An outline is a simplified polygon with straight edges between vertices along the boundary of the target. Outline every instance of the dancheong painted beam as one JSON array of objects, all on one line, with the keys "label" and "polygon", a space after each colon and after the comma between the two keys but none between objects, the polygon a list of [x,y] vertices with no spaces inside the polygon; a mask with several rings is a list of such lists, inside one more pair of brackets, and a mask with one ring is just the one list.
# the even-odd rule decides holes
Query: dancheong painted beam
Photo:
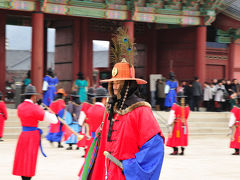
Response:
[{"label": "dancheong painted beam", "polygon": [[216,11],[219,7],[221,9],[223,5],[223,0],[177,0],[107,0],[87,0],[83,1],[79,0],[1,0],[0,4],[0,8],[5,9],[23,11],[36,11],[37,3],[40,3],[41,11],[45,13],[51,14],[55,14],[71,16],[88,17],[97,18],[119,20],[130,20],[142,22],[151,22],[163,24],[191,25],[210,25],[214,20],[216,15]]}]

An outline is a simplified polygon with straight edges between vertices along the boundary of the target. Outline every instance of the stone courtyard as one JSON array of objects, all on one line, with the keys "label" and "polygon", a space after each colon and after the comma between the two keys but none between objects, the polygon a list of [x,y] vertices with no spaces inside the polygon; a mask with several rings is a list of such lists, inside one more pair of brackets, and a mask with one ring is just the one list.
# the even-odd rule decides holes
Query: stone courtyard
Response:
[{"label": "stone courtyard", "polygon": [[[186,156],[170,156],[169,154],[173,149],[166,147],[165,150],[165,157],[160,180],[172,180],[176,179],[181,180],[236,180],[240,179],[239,167],[240,161],[240,156],[233,156],[230,154],[234,151],[229,148],[229,137],[225,136],[214,136],[210,137],[206,136],[194,136],[189,138],[189,146],[186,150]],[[32,179],[37,180],[76,180],[78,179],[77,175],[84,159],[80,157],[83,153],[82,150],[76,150],[68,151],[64,149],[68,146],[63,149],[59,149],[50,145],[45,139],[43,142],[44,150],[48,157],[44,158],[39,151],[37,171],[37,175]],[[15,180],[21,178],[11,175],[11,173],[16,143],[16,140],[12,139],[8,139],[0,143],[0,180]]]}]

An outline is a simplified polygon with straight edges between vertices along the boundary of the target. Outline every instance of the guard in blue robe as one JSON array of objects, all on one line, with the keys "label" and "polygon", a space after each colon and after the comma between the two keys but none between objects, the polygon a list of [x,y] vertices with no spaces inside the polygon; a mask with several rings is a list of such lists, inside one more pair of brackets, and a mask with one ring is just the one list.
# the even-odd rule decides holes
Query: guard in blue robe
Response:
[{"label": "guard in blue robe", "polygon": [[43,103],[48,106],[50,105],[54,98],[56,94],[56,87],[58,83],[59,82],[57,77],[55,77],[53,72],[50,68],[47,72],[47,75],[44,77],[43,82],[43,86],[42,90],[44,91],[43,96]]},{"label": "guard in blue robe", "polygon": [[175,80],[175,76],[173,72],[170,72],[170,79],[166,81],[165,91],[166,95],[165,100],[165,104],[164,104],[167,108],[168,110],[171,106],[172,107],[173,104],[177,102],[176,97],[177,96],[176,89],[178,85],[177,81]]}]

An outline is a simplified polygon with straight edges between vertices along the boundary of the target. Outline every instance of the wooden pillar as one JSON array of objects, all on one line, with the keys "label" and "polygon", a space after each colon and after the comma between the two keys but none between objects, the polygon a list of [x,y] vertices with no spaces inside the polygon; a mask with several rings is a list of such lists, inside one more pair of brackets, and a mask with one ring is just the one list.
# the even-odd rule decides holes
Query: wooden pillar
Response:
[{"label": "wooden pillar", "polygon": [[124,27],[127,28],[128,32],[128,35],[130,39],[134,41],[134,22],[132,21],[128,21],[124,22]]},{"label": "wooden pillar", "polygon": [[44,76],[47,72],[48,64],[48,28],[46,22],[44,25],[44,59],[43,68],[44,66],[43,71]]},{"label": "wooden pillar", "polygon": [[80,70],[84,75],[85,79],[87,80],[89,84],[87,85],[91,85],[92,77],[92,65],[91,67],[92,62],[91,62],[92,60],[90,56],[89,42],[88,23],[88,19],[86,18],[82,18],[81,21],[81,53]]},{"label": "wooden pillar", "polygon": [[228,70],[229,74],[229,79],[233,79],[234,75],[233,69],[234,65],[233,67],[235,55],[235,48],[236,50],[235,45],[236,44],[232,43],[230,44],[229,45],[229,67],[228,65],[229,69],[229,72]]},{"label": "wooden pillar", "polygon": [[43,80],[43,74],[44,50],[44,14],[40,12],[34,12],[32,15],[32,55],[31,70],[32,84],[37,87],[36,88],[38,92],[42,92],[41,91]]},{"label": "wooden pillar", "polygon": [[195,75],[199,77],[201,83],[203,83],[205,81],[206,77],[206,40],[207,30],[206,26],[198,26],[196,32],[196,51],[195,68]]},{"label": "wooden pillar", "polygon": [[3,94],[5,90],[6,73],[6,50],[5,46],[6,34],[6,30],[5,32],[6,26],[6,18],[5,14],[1,14],[0,12],[0,90]]},{"label": "wooden pillar", "polygon": [[72,74],[73,82],[76,78],[77,80],[77,74],[80,70],[80,40],[81,42],[80,35],[80,19],[76,19],[74,20],[73,29],[73,38],[74,36],[73,41],[73,64],[72,62],[73,68],[73,72]]},{"label": "wooden pillar", "polygon": [[5,14],[1,14],[0,12],[0,90],[3,94],[5,89],[6,73],[6,56],[5,41],[6,37],[5,39],[5,34],[6,18]]}]

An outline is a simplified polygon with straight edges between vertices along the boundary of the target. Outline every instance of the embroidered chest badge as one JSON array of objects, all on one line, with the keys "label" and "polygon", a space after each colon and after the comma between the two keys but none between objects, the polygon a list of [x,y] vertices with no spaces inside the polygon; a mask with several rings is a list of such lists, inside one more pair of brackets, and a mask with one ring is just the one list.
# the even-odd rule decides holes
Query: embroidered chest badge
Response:
[{"label": "embroidered chest badge", "polygon": [[112,76],[114,77],[118,74],[118,70],[115,66],[112,71]]}]

